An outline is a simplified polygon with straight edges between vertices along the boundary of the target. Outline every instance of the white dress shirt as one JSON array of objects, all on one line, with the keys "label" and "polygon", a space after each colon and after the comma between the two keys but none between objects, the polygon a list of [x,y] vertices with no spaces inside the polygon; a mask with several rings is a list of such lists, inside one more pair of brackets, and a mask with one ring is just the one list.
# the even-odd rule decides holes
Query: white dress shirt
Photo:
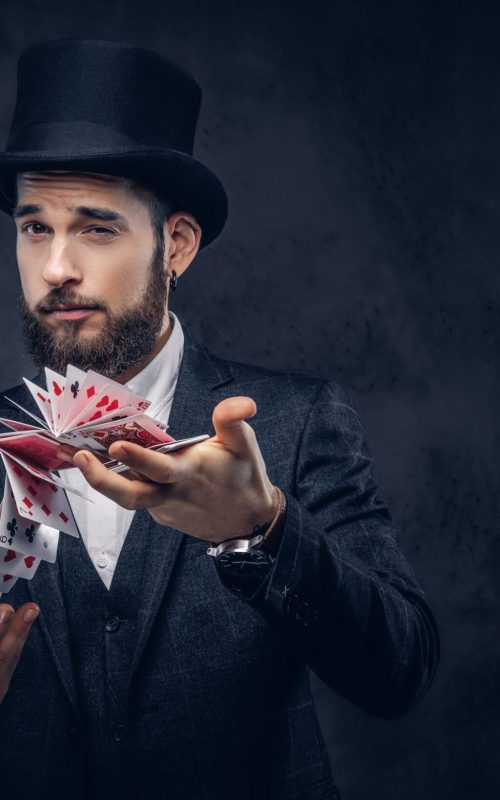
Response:
[{"label": "white dress shirt", "polygon": [[[67,493],[81,536],[96,570],[109,590],[118,559],[132,521],[135,511],[125,509],[90,487],[77,467],[63,471],[64,479],[82,493],[87,500],[69,492]],[[141,372],[125,384],[131,391],[151,401],[147,414],[165,424],[168,422],[184,347],[184,336],[180,323],[174,314],[169,312],[172,329],[171,335],[160,352],[155,357]]]}]

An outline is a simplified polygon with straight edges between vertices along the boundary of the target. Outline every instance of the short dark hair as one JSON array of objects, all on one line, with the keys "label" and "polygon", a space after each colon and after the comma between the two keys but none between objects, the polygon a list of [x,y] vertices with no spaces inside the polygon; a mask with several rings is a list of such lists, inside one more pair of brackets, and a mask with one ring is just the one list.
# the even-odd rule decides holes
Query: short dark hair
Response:
[{"label": "short dark hair", "polygon": [[126,181],[129,192],[145,205],[148,209],[154,234],[157,251],[163,254],[165,244],[163,227],[166,220],[178,209],[178,205],[174,201],[163,198],[151,188],[130,179]]}]

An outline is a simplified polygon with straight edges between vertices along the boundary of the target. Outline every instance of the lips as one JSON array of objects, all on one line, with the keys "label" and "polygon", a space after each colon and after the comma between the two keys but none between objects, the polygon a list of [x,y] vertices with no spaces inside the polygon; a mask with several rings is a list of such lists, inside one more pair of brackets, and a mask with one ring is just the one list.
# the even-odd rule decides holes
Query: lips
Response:
[{"label": "lips", "polygon": [[67,305],[65,306],[59,306],[48,309],[44,309],[44,313],[57,319],[70,320],[76,320],[84,318],[99,310],[101,310],[94,306],[75,306]]}]

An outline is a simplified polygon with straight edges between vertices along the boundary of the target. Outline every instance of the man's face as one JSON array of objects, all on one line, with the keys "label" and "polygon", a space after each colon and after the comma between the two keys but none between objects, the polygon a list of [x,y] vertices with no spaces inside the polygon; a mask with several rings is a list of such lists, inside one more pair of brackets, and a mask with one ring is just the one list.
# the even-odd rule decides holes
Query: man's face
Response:
[{"label": "man's face", "polygon": [[15,213],[17,232],[17,256],[24,298],[23,307],[24,329],[32,355],[38,366],[47,365],[63,373],[68,362],[84,368],[91,367],[110,376],[122,374],[149,355],[159,336],[168,325],[166,310],[167,284],[163,252],[158,252],[148,208],[131,193],[124,181],[106,176],[64,173],[25,173],[18,178],[18,201]]}]

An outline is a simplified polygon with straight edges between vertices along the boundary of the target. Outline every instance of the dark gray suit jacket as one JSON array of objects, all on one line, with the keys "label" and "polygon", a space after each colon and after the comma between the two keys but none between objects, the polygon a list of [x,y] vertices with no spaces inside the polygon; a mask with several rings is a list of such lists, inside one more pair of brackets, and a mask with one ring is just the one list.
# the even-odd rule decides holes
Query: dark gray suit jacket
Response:
[{"label": "dark gray suit jacket", "polygon": [[[146,511],[137,512],[120,557],[109,593],[97,577],[81,541],[62,535],[56,564],[43,563],[32,582],[19,581],[5,599],[16,605],[34,599],[41,609],[0,712],[0,782],[6,798],[161,798],[195,800],[245,799],[328,800],[337,797],[311,700],[309,669],[341,695],[368,712],[388,718],[404,714],[430,685],[437,663],[438,645],[434,622],[422,592],[397,547],[389,513],[378,497],[361,425],[347,394],[335,383],[299,376],[285,375],[221,360],[208,352],[186,331],[185,351],[170,419],[170,430],[176,438],[211,431],[211,411],[224,396],[249,395],[257,401],[258,413],[252,422],[272,481],[286,492],[289,503],[284,537],[273,571],[251,601],[241,600],[222,585],[204,542],[156,524]],[[7,393],[26,405],[28,393],[21,387]],[[13,417],[16,412],[2,403],[0,415]]]}]

